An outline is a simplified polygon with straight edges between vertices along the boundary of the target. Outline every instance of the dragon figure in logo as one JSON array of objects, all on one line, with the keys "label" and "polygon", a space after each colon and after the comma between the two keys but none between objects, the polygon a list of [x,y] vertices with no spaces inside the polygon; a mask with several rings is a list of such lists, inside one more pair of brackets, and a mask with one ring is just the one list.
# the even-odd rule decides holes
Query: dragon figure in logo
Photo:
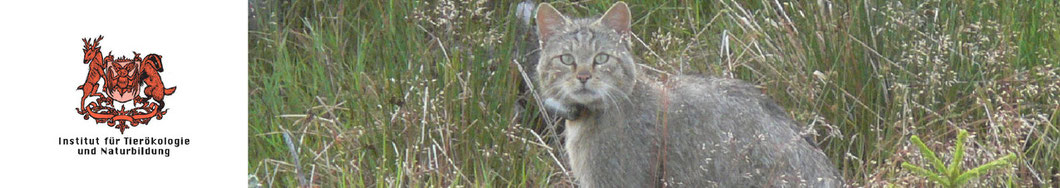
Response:
[{"label": "dragon figure in logo", "polygon": [[[161,56],[156,54],[149,54],[141,58],[139,53],[133,52],[134,57],[130,59],[125,57],[116,58],[110,54],[103,56],[99,43],[103,36],[99,36],[94,42],[91,38],[81,39],[84,43],[84,58],[83,63],[90,65],[85,83],[76,88],[83,91],[80,108],[75,109],[79,114],[83,115],[85,120],[92,118],[98,123],[104,123],[119,130],[123,134],[125,129],[142,124],[147,124],[152,118],[161,119],[166,113],[164,97],[174,93],[176,87],[165,88],[159,73],[163,71]],[[127,103],[131,102],[132,109],[126,109],[126,105],[121,105],[120,109],[114,107],[119,103]],[[93,101],[88,101],[90,97],[98,97]],[[98,83],[103,79],[103,84]]]}]

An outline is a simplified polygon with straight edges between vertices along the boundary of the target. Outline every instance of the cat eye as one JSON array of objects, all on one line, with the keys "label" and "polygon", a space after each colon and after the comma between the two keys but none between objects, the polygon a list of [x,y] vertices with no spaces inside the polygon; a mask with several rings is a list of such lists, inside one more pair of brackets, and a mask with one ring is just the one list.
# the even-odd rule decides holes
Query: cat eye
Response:
[{"label": "cat eye", "polygon": [[573,56],[569,54],[563,54],[565,55],[561,55],[559,58],[561,62],[562,63],[566,65],[572,65],[574,62]]},{"label": "cat eye", "polygon": [[598,65],[606,63],[609,59],[609,56],[605,54],[598,54],[598,55],[594,57],[594,64]]}]

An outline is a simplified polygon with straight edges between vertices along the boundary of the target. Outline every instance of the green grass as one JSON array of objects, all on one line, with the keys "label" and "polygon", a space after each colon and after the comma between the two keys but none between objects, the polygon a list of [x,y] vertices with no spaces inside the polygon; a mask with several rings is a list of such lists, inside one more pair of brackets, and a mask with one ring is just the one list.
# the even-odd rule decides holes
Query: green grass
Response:
[{"label": "green grass", "polygon": [[962,162],[964,151],[964,141],[967,140],[967,131],[963,130],[959,130],[953,155],[952,163],[944,165],[934,152],[929,148],[915,135],[911,136],[910,141],[914,143],[925,158],[931,162],[933,170],[929,170],[925,167],[921,167],[905,162],[901,163],[903,168],[918,175],[923,178],[929,179],[937,183],[943,187],[951,188],[962,187],[968,181],[976,178],[987,171],[1009,165],[1016,156],[1015,154],[1008,154],[1001,158],[970,169],[963,169]]},{"label": "green grass", "polygon": [[[963,163],[967,169],[1013,153],[1018,157],[1009,167],[991,171],[966,185],[991,186],[1012,183],[1028,186],[1059,186],[1060,178],[1060,74],[1060,4],[1055,1],[838,1],[763,2],[753,1],[663,1],[629,0],[634,17],[634,50],[644,63],[659,70],[737,78],[758,84],[812,132],[824,151],[841,170],[848,183],[859,186],[929,186],[935,183],[902,169],[900,163],[928,164],[907,138],[919,134],[927,146],[938,151],[953,149],[958,129],[969,130]],[[258,28],[249,32],[249,172],[265,186],[290,187],[305,183],[324,187],[469,186],[541,187],[570,185],[570,177],[561,170],[562,150],[551,134],[536,135],[531,131],[542,127],[534,104],[516,119],[522,77],[514,61],[523,58],[516,52],[524,41],[519,20],[514,16],[515,2],[379,1],[336,3],[325,1],[269,1],[253,5],[251,23]],[[553,2],[563,12],[578,16],[599,15],[615,1]],[[283,135],[288,133],[295,148],[288,147]],[[942,153],[939,157],[948,164],[952,157]]]}]

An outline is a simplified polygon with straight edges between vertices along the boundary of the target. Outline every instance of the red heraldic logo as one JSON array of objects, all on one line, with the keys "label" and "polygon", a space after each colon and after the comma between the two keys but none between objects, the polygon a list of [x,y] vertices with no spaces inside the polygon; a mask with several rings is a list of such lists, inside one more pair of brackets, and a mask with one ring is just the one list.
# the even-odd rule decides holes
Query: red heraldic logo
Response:
[{"label": "red heraldic logo", "polygon": [[[88,73],[84,84],[78,86],[76,90],[83,90],[80,108],[74,108],[86,120],[93,119],[98,123],[105,123],[109,126],[119,130],[123,135],[125,129],[142,124],[147,124],[153,118],[161,120],[167,112],[163,98],[174,93],[176,87],[165,88],[159,72],[163,72],[162,61],[162,56],[157,54],[149,54],[141,58],[139,53],[133,52],[134,57],[130,59],[123,56],[116,59],[109,51],[107,56],[102,55],[99,43],[103,36],[93,40],[89,38],[83,39],[84,45],[84,56],[83,63],[88,65]],[[90,97],[98,97],[93,101],[87,101]],[[99,82],[103,81],[102,88]],[[126,109],[127,105],[131,109]]]}]

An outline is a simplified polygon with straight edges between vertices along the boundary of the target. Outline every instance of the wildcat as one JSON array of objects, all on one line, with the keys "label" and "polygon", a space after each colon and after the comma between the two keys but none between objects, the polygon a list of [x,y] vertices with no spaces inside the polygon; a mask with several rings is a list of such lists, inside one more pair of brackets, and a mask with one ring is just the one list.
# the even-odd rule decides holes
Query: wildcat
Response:
[{"label": "wildcat", "polygon": [[821,151],[796,133],[797,125],[784,110],[752,85],[739,80],[696,76],[672,76],[668,78],[652,78],[639,71],[629,44],[631,17],[629,7],[623,2],[618,2],[599,18],[569,19],[547,3],[539,3],[536,16],[537,29],[541,50],[536,72],[538,90],[544,99],[544,108],[566,119],[565,146],[576,183],[583,187],[656,187],[665,186],[688,187],[838,187],[843,185],[839,172]]}]

